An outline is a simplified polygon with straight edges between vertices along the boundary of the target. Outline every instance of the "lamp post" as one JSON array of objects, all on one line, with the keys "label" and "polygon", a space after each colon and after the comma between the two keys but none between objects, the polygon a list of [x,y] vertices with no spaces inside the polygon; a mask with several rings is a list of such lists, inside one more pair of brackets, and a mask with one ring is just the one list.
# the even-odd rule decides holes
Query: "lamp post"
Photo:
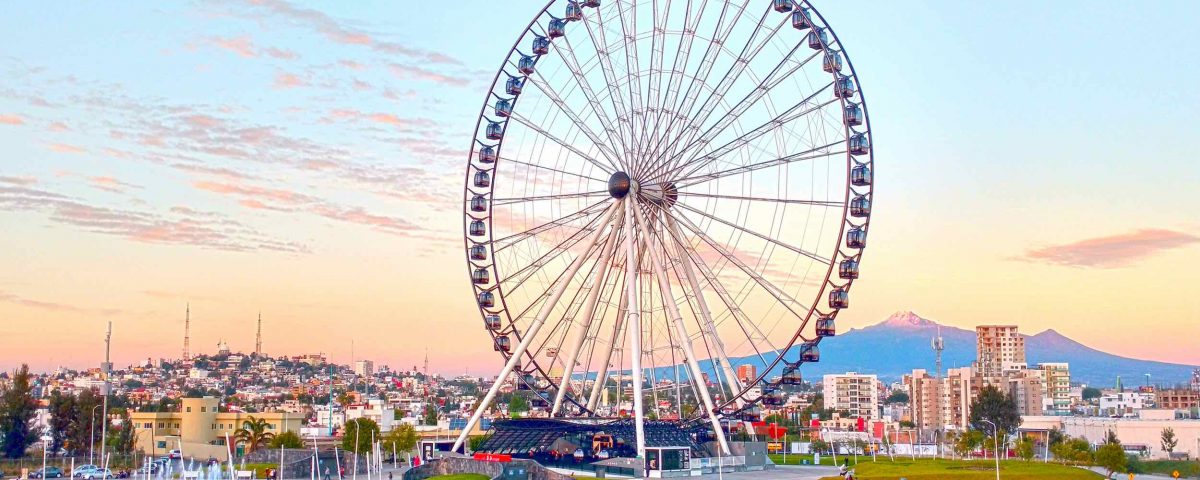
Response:
[{"label": "lamp post", "polygon": [[91,434],[89,438],[89,463],[93,465],[95,464],[94,457],[95,433],[95,420],[96,410],[103,405],[97,404],[99,405],[94,406],[91,413]]},{"label": "lamp post", "polygon": [[46,471],[47,467],[47,455],[49,442],[52,440],[52,437],[44,434],[40,439],[43,444],[43,463],[39,478],[44,479],[47,477]]},{"label": "lamp post", "polygon": [[987,423],[993,427],[994,445],[994,452],[996,471],[996,479],[999,480],[1000,478],[1000,471],[998,451],[998,428],[996,424],[989,420],[985,419],[981,419],[982,421]]}]

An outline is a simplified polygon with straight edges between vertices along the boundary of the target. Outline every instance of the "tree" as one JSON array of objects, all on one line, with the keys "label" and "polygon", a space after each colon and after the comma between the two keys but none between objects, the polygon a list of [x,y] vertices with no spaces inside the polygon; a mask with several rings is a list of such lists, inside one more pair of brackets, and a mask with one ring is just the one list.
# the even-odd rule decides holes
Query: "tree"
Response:
[{"label": "tree", "polygon": [[902,420],[898,423],[901,428],[908,429],[916,428],[916,423],[910,420]]},{"label": "tree", "polygon": [[1082,391],[1082,399],[1086,401],[1098,398],[1102,396],[1102,392],[1098,388],[1090,387],[1085,387]]},{"label": "tree", "polygon": [[51,438],[51,451],[56,452],[64,448],[71,452],[76,452],[76,446],[69,441],[76,415],[76,397],[72,395],[65,395],[56,390],[50,396],[48,409],[50,416],[49,423]]},{"label": "tree", "polygon": [[910,399],[909,395],[905,392],[900,390],[895,390],[886,398],[885,403],[890,404],[907,404]]},{"label": "tree", "polygon": [[814,440],[810,443],[810,451],[816,453],[827,452],[830,448],[830,444],[823,440],[818,439]]},{"label": "tree", "polygon": [[404,423],[396,426],[382,438],[382,448],[388,452],[409,452],[415,448],[418,438],[415,429],[412,425]]},{"label": "tree", "polygon": [[1058,445],[1062,443],[1066,440],[1066,436],[1058,427],[1054,427],[1048,431],[1048,442],[1051,447]]},{"label": "tree", "polygon": [[235,442],[239,444],[245,444],[247,453],[251,453],[268,444],[275,435],[273,432],[268,432],[269,423],[263,419],[250,416],[242,423],[242,427],[235,432]]},{"label": "tree", "polygon": [[515,418],[520,413],[529,411],[529,401],[524,396],[518,395],[513,395],[508,404],[508,413]]},{"label": "tree", "polygon": [[1162,449],[1170,455],[1177,446],[1178,440],[1172,428],[1168,427],[1163,429],[1160,435]]},{"label": "tree", "polygon": [[273,449],[273,450],[282,448],[291,449],[298,449],[304,447],[303,441],[299,435],[293,431],[285,431],[274,436],[268,444],[268,448]]},{"label": "tree", "polygon": [[135,426],[130,416],[128,409],[121,410],[121,426],[110,433],[110,438],[107,443],[115,452],[124,455],[132,453],[136,442]]},{"label": "tree", "polygon": [[1105,439],[1103,444],[1113,444],[1120,445],[1120,441],[1117,436],[1113,430],[1107,430]]},{"label": "tree", "polygon": [[491,434],[485,434],[487,435],[472,436],[469,440],[469,447],[472,452],[478,450],[491,436]]},{"label": "tree", "polygon": [[12,380],[0,393],[0,430],[3,434],[0,440],[3,455],[8,458],[19,458],[24,456],[27,448],[38,440],[38,435],[34,430],[32,422],[37,408],[37,403],[32,394],[31,375],[28,370],[28,366],[23,364],[20,368],[13,373]]},{"label": "tree", "polygon": [[1089,444],[1086,439],[1078,438],[1073,439],[1067,438],[1060,443],[1051,447],[1051,453],[1059,460],[1065,462],[1072,462],[1088,464],[1092,463],[1094,458]]},{"label": "tree", "polygon": [[1095,457],[1096,464],[1106,470],[1106,477],[1111,478],[1114,473],[1126,470],[1128,460],[1122,446],[1118,443],[1105,443],[1096,450]]},{"label": "tree", "polygon": [[1026,461],[1031,460],[1035,455],[1034,442],[1025,436],[1021,436],[1015,444],[1015,449],[1018,457]]},{"label": "tree", "polygon": [[[989,385],[981,389],[978,398],[972,402],[970,413],[970,424],[973,429],[993,433],[997,429],[1003,432],[1011,432],[1016,431],[1022,421],[1014,398],[1001,392],[994,386]],[[994,428],[983,420],[988,420],[996,424]]]},{"label": "tree", "polygon": [[982,446],[986,439],[985,435],[981,432],[977,430],[970,430],[960,434],[954,445],[954,449],[956,454],[961,457],[965,457],[969,455],[981,446]]},{"label": "tree", "polygon": [[433,403],[426,403],[423,412],[423,421],[425,425],[437,425],[438,417],[438,413],[436,407]]},{"label": "tree", "polygon": [[380,428],[375,421],[365,418],[358,418],[346,422],[343,429],[342,449],[358,453],[370,451],[372,439],[379,437]]},{"label": "tree", "polygon": [[99,411],[102,404],[102,398],[93,390],[89,389],[81,392],[75,400],[75,409],[70,427],[67,435],[69,450],[75,454],[87,453],[100,438],[103,427],[102,422],[108,421],[108,417]]}]

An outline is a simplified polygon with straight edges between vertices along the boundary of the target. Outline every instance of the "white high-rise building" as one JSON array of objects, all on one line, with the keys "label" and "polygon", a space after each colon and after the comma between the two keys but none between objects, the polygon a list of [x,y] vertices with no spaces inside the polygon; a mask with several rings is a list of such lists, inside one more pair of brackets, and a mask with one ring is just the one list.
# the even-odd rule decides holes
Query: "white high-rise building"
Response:
[{"label": "white high-rise building", "polygon": [[824,403],[825,407],[837,411],[848,411],[851,417],[874,419],[880,418],[879,380],[876,375],[861,374],[854,372],[849,372],[844,374],[828,374],[823,376],[823,383]]},{"label": "white high-rise building", "polygon": [[357,360],[354,365],[354,371],[356,375],[367,377],[373,375],[374,371],[374,366],[373,361],[369,360]]},{"label": "white high-rise building", "polygon": [[1070,412],[1071,400],[1070,372],[1068,363],[1056,362],[1058,363],[1042,363],[1037,366],[1043,373],[1045,393],[1044,408],[1047,414],[1066,414]]},{"label": "white high-rise building", "polygon": [[976,372],[986,379],[994,379],[1002,377],[1006,371],[1025,369],[1026,361],[1024,337],[1019,334],[1017,325],[982,325],[976,327],[977,339],[977,347]]}]

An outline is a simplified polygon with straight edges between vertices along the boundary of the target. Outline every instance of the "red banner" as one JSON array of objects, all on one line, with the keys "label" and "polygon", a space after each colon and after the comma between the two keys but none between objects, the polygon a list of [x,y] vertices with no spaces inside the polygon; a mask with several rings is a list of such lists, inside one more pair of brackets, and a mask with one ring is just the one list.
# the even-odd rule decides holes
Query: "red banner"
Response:
[{"label": "red banner", "polygon": [[474,460],[493,462],[501,462],[506,463],[512,461],[511,455],[503,454],[499,454],[478,452],[473,455]]}]

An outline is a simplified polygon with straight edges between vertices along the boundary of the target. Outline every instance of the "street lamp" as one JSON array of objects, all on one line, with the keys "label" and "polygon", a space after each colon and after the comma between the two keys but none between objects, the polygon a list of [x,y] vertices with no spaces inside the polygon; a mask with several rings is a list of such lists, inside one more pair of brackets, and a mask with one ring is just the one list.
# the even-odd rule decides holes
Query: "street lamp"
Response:
[{"label": "street lamp", "polygon": [[998,451],[998,428],[996,424],[989,420],[985,419],[980,419],[984,422],[988,423],[993,427],[994,445],[994,452],[996,471],[996,479],[999,480],[1000,478],[1000,471]]},{"label": "street lamp", "polygon": [[52,440],[52,437],[45,434],[40,438],[43,444],[43,465],[40,473],[39,478],[45,479],[47,475],[46,476],[47,462],[47,455],[49,442]]},{"label": "street lamp", "polygon": [[91,434],[89,438],[89,464],[95,465],[94,456],[95,434],[95,420],[96,410],[103,405],[98,404],[93,407],[91,414]]}]

